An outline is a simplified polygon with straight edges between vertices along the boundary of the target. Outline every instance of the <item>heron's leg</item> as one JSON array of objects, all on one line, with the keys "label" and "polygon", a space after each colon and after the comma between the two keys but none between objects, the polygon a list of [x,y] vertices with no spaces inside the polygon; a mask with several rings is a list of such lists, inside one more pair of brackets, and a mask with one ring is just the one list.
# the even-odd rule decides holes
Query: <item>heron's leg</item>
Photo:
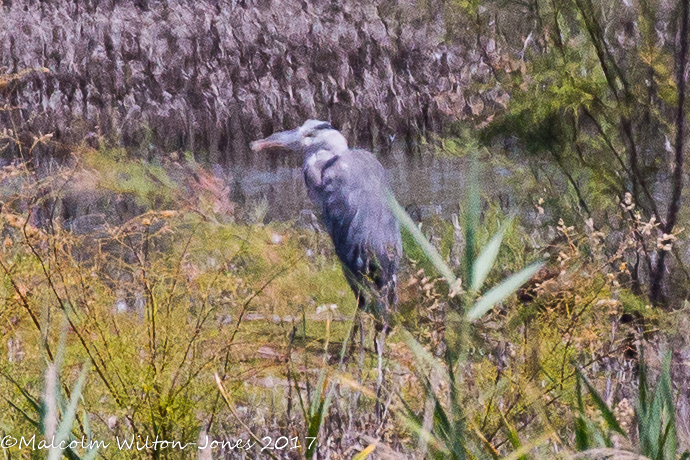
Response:
[{"label": "heron's leg", "polygon": [[[360,373],[363,368],[364,354],[364,346],[365,338],[363,307],[367,304],[363,294],[355,291],[357,299],[358,307],[354,315],[352,333],[350,336],[350,345],[349,343],[350,356],[355,356],[355,346],[357,333],[359,332],[359,360],[358,362]],[[361,384],[361,377],[360,382]]]},{"label": "heron's leg", "polygon": [[377,370],[376,399],[376,403],[375,410],[377,419],[379,423],[383,423],[384,409],[383,396],[382,391],[384,374],[383,357],[387,332],[386,328],[384,326],[383,330],[375,332],[375,342],[378,361]]},{"label": "heron's leg", "polygon": [[359,310],[356,310],[354,314],[351,333],[350,333],[348,345],[348,357],[347,361],[351,362],[350,357],[354,356],[356,351],[357,343],[357,339],[359,332],[360,328],[359,317],[358,319],[359,314]]},{"label": "heron's leg", "polygon": [[358,364],[360,369],[360,377],[361,375],[361,370],[363,369],[365,356],[365,336],[366,338],[364,323],[364,319],[365,321],[364,315],[361,314],[361,310],[358,310],[359,314],[358,313],[359,330],[360,334],[359,341],[359,360]]},{"label": "heron's leg", "polygon": [[363,381],[362,372],[364,368],[365,348],[365,328],[364,326],[365,316],[363,313],[366,306],[367,301],[366,297],[363,292],[359,292],[357,298],[358,296],[358,307],[356,315],[358,323],[357,322],[360,335],[359,340],[359,358],[358,362],[359,370],[359,382],[361,385]]},{"label": "heron's leg", "polygon": [[[359,386],[363,385],[364,375],[363,371],[364,367],[365,353],[365,330],[364,326],[365,316],[361,308],[358,307],[353,318],[353,329],[351,337],[351,355],[354,356],[354,348],[357,334],[359,331],[358,350],[358,355],[356,375]],[[350,407],[349,421],[348,425],[349,427],[348,432],[354,432],[356,427],[353,425],[357,419],[357,411],[358,401],[361,394],[360,390],[355,390],[352,396],[352,401]],[[358,305],[361,305],[360,299],[362,294],[358,294]]]}]

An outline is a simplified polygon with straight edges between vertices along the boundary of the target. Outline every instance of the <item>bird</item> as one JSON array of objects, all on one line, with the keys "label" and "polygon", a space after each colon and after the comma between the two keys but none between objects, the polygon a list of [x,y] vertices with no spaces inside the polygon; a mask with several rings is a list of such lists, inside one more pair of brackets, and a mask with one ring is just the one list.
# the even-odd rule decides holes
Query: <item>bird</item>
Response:
[{"label": "bird", "polygon": [[386,334],[390,332],[391,318],[397,299],[396,292],[397,274],[402,254],[402,241],[399,222],[389,207],[388,198],[390,191],[385,169],[372,153],[361,149],[350,149],[344,136],[328,122],[313,119],[294,129],[275,133],[266,138],[252,142],[251,150],[282,149],[303,154],[303,176],[309,197],[320,213],[323,224],[331,238],[337,255],[343,265],[346,278],[358,301],[358,309],[371,313],[375,320],[377,334],[376,345],[379,361],[378,389],[382,379],[381,361]]}]

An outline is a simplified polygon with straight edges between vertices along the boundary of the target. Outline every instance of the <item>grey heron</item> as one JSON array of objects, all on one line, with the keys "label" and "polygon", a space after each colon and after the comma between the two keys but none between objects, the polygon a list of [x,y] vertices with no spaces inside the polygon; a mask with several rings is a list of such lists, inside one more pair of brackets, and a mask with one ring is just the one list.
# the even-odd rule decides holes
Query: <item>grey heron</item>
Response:
[{"label": "grey heron", "polygon": [[324,224],[333,241],[336,253],[343,264],[346,277],[357,298],[360,309],[372,313],[376,321],[377,338],[376,342],[379,359],[378,387],[382,382],[381,358],[386,334],[390,326],[390,313],[396,302],[397,272],[402,252],[402,244],[399,224],[388,204],[389,187],[383,166],[370,152],[358,149],[350,149],[344,136],[326,121],[308,120],[301,126],[292,130],[275,133],[264,139],[253,142],[251,148],[256,151],[272,148],[280,148],[302,153],[304,181],[310,198],[319,209]]}]

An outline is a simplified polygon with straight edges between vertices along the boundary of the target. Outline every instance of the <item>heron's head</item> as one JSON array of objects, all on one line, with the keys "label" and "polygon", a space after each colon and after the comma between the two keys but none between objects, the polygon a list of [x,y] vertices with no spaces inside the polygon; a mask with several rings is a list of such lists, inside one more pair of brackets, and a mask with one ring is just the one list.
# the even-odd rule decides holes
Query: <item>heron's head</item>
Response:
[{"label": "heron's head", "polygon": [[335,155],[342,153],[348,150],[348,146],[346,140],[342,134],[331,126],[328,122],[316,120],[307,120],[303,125],[292,130],[275,133],[264,139],[252,142],[251,146],[252,150],[257,151],[272,148],[282,148],[304,153],[307,156],[320,150],[327,150]]}]

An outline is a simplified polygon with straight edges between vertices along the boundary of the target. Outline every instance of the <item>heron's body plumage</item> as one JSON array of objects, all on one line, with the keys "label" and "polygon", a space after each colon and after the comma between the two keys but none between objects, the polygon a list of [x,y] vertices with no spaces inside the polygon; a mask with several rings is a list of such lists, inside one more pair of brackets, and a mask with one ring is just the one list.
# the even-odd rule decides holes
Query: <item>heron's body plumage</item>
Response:
[{"label": "heron's body plumage", "polygon": [[316,197],[314,201],[320,209],[324,223],[333,241],[337,255],[349,271],[348,278],[353,289],[359,298],[362,308],[375,307],[374,313],[384,322],[388,321],[389,309],[395,302],[396,275],[402,249],[399,224],[387,205],[387,182],[384,169],[371,153],[361,150],[350,150],[323,164],[321,172],[322,182],[312,188]]}]

